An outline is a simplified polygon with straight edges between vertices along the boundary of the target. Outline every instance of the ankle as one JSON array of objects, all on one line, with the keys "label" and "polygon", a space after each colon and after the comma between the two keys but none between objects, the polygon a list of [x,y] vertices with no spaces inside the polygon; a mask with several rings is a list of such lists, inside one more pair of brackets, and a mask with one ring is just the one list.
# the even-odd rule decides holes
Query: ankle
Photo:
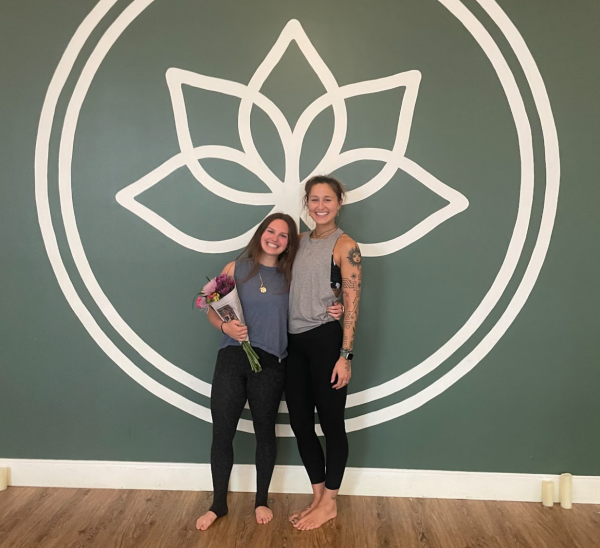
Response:
[{"label": "ankle", "polygon": [[323,496],[320,500],[318,504],[319,506],[323,507],[332,508],[337,506],[337,496]]},{"label": "ankle", "polygon": [[313,484],[312,489],[313,487],[313,500],[316,502],[320,501],[325,493],[325,488],[324,483],[320,484]]},{"label": "ankle", "polygon": [[215,506],[213,505],[209,510],[208,512],[210,512],[214,513],[217,517],[218,518],[226,516],[228,513],[228,507],[226,506]]}]

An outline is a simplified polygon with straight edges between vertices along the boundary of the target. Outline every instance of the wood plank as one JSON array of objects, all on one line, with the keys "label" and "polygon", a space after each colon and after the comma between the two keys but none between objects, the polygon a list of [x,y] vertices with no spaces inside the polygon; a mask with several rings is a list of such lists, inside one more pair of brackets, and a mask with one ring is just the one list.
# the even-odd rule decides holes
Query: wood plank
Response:
[{"label": "wood plank", "polygon": [[305,495],[275,494],[269,501],[275,517],[269,525],[259,525],[255,522],[253,493],[233,493],[229,495],[229,515],[217,521],[207,532],[195,530],[195,520],[210,507],[212,494],[204,492],[22,488],[12,487],[0,494],[0,547],[9,548],[219,548],[225,547],[262,548],[266,547],[305,548],[403,547],[414,548],[600,548],[600,505],[575,505],[572,510],[565,510],[556,505],[550,509],[534,503],[339,496],[338,518],[313,531],[297,531],[287,520],[291,512],[308,504],[312,497]]}]

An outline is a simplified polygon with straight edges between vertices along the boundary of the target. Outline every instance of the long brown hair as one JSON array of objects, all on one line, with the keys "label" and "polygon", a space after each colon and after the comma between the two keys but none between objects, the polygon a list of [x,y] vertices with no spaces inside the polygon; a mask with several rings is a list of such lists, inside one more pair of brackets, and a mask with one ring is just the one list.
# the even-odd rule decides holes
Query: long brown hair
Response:
[{"label": "long brown hair", "polygon": [[260,259],[263,253],[261,242],[261,237],[273,220],[282,220],[286,222],[288,226],[288,246],[285,252],[281,253],[278,257],[277,270],[283,274],[289,290],[292,277],[292,267],[299,245],[298,228],[295,221],[290,215],[282,213],[272,213],[263,220],[256,230],[250,241],[246,247],[238,257],[248,259],[253,261],[253,267],[243,281],[246,281],[256,275],[260,267]]}]

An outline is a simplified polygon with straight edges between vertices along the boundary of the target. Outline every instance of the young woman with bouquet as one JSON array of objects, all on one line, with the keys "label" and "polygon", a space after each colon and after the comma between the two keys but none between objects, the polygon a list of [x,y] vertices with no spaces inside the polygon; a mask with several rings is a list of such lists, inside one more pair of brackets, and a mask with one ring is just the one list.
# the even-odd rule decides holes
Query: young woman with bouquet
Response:
[{"label": "young woman with bouquet", "polygon": [[[341,183],[333,177],[315,176],[308,180],[305,186],[305,205],[316,226],[312,232],[302,234],[299,247],[293,267],[290,294],[288,353],[285,391],[291,426],[296,436],[300,454],[312,484],[313,502],[309,507],[290,516],[290,520],[298,530],[308,530],[317,528],[337,515],[336,497],[343,477],[348,455],[348,446],[344,418],[348,384],[351,377],[351,362],[361,288],[361,254],[357,243],[337,226],[336,219],[342,206],[345,193]],[[345,311],[343,326],[323,311],[338,298],[341,290]],[[315,431],[314,410],[315,405],[326,442],[326,457]]]},{"label": "young woman with bouquet", "polygon": [[[268,523],[274,517],[267,503],[269,486],[274,468],[276,453],[275,423],[285,381],[285,359],[287,355],[287,329],[289,289],[292,277],[292,266],[298,246],[297,224],[288,214],[274,213],[265,218],[238,259],[224,266],[222,274],[233,277],[243,312],[245,324],[237,320],[224,321],[212,308],[208,308],[208,319],[215,328],[223,332],[214,373],[211,395],[211,411],[213,426],[211,461],[214,494],[212,508],[197,520],[196,527],[201,530],[207,530],[216,519],[227,514],[227,491],[233,463],[233,442],[238,422],[247,400],[250,407],[256,438],[257,489],[255,503],[256,520],[260,524]],[[248,339],[260,362],[260,372],[249,361],[250,356],[241,344]],[[200,297],[198,306],[206,306],[209,291],[205,288],[204,295]],[[215,289],[222,279],[220,275],[214,281]]]}]

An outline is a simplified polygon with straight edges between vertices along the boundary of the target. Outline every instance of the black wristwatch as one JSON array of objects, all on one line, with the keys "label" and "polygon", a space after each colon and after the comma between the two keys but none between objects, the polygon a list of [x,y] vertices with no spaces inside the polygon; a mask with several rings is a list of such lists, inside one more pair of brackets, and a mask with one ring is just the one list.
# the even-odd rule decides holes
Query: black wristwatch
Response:
[{"label": "black wristwatch", "polygon": [[352,351],[353,350],[350,350],[342,348],[341,350],[340,348],[340,356],[350,361],[353,359],[354,355]]}]

